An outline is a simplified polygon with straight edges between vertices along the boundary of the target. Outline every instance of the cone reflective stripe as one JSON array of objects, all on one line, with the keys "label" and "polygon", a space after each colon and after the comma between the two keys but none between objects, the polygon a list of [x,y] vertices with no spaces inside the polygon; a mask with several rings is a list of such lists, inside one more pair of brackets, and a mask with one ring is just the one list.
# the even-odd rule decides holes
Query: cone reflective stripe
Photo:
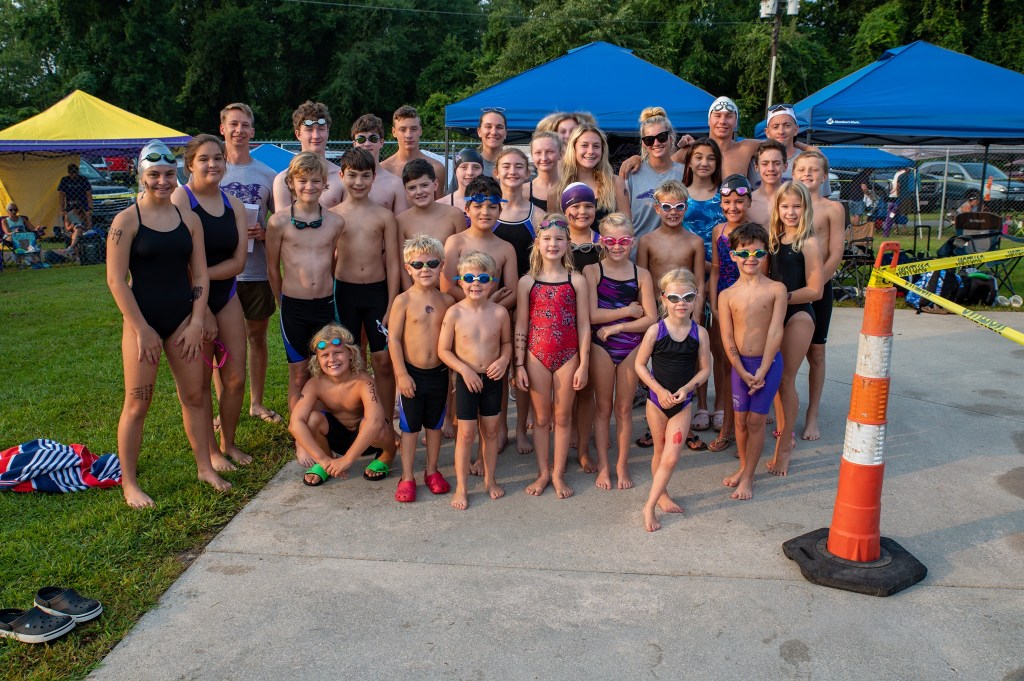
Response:
[{"label": "cone reflective stripe", "polygon": [[837,496],[827,544],[828,550],[838,557],[857,562],[872,562],[880,557],[880,529],[881,493],[884,471],[884,447],[890,378],[893,315],[895,307],[896,291],[893,286],[881,287],[869,285],[866,290],[864,319],[861,331],[840,469]]}]

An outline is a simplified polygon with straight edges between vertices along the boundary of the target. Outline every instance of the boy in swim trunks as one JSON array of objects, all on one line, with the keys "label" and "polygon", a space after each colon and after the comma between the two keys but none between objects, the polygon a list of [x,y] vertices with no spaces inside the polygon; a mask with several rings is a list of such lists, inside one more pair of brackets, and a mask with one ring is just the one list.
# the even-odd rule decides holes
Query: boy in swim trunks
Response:
[{"label": "boy in swim trunks", "polygon": [[[437,182],[434,169],[431,164],[422,159],[415,159],[406,164],[402,172],[402,180],[407,201],[411,207],[398,215],[399,240],[401,244],[419,235],[426,235],[434,238],[444,244],[450,236],[466,229],[466,217],[461,207],[435,202],[434,198],[437,188]],[[408,289],[412,281],[407,271],[403,271],[401,277],[403,290]]]},{"label": "boy in swim trunks", "polygon": [[449,390],[449,369],[437,356],[442,319],[455,301],[452,297],[439,291],[438,280],[443,264],[443,247],[440,241],[430,236],[420,235],[404,242],[403,254],[405,270],[412,279],[411,287],[396,297],[392,307],[389,327],[392,337],[389,349],[401,398],[400,413],[402,477],[395,495],[398,502],[410,502],[416,499],[414,464],[418,436],[421,429],[426,429],[426,460],[425,483],[433,494],[444,494],[451,488],[438,469],[439,452]]},{"label": "boy in swim trunks", "polygon": [[306,364],[312,376],[305,384],[290,417],[289,428],[298,445],[314,461],[304,475],[304,484],[317,487],[331,477],[346,478],[349,469],[368,448],[378,447],[393,458],[395,453],[393,433],[385,418],[384,408],[377,398],[373,381],[362,369],[359,349],[355,344],[351,333],[337,324],[328,324],[314,335],[307,346],[313,354]]},{"label": "boy in swim trunks", "polygon": [[[331,211],[344,219],[334,272],[334,296],[337,320],[357,338],[364,333],[371,354],[370,359],[378,394],[385,405],[395,405],[395,378],[390,356],[387,349],[387,326],[390,307],[399,289],[399,250],[396,219],[390,211],[371,201],[369,195],[374,181],[376,165],[370,153],[361,149],[348,149],[341,158],[341,179],[346,191],[346,199]],[[391,459],[382,457],[375,467],[380,468],[382,462],[390,467]],[[371,475],[372,479],[387,477],[385,473]]]},{"label": "boy in swim trunks", "polygon": [[[313,152],[302,152],[293,158],[285,174],[285,181],[292,197],[288,204],[280,205],[268,222],[266,241],[269,280],[275,299],[280,301],[280,325],[289,367],[288,397],[290,410],[294,409],[302,388],[309,378],[307,363],[310,356],[309,342],[317,331],[334,320],[333,273],[334,252],[345,222],[338,214],[323,209],[319,202],[328,178],[327,164]],[[308,467],[316,462],[298,443],[295,455],[301,464]]]},{"label": "boy in swim trunks", "polygon": [[[468,476],[470,472],[470,451],[479,423],[485,486],[491,498],[496,499],[504,495],[504,490],[496,483],[496,468],[498,448],[498,431],[504,382],[512,352],[510,317],[506,308],[490,300],[499,268],[492,257],[483,252],[471,252],[460,258],[457,267],[459,284],[464,298],[448,310],[443,319],[438,346],[438,355],[443,362],[456,372],[456,400],[459,423],[455,449],[455,461],[457,485],[451,506],[462,511],[468,507]],[[515,264],[514,253],[510,262]]]},{"label": "boy in swim trunks", "polygon": [[722,480],[725,486],[736,488],[731,498],[743,500],[752,498],[753,479],[764,446],[766,418],[782,378],[783,360],[780,352],[787,302],[787,292],[784,284],[769,279],[762,271],[762,265],[767,254],[768,231],[756,223],[747,223],[733,230],[729,237],[732,261],[737,265],[740,274],[737,282],[718,294],[720,330],[724,346],[732,366],[731,382],[738,452],[740,462],[738,471]]}]

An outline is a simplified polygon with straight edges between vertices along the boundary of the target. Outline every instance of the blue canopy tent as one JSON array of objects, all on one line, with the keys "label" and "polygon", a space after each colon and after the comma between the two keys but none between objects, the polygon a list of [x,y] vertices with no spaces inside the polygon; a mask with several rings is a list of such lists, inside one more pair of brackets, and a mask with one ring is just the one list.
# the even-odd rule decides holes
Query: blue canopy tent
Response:
[{"label": "blue canopy tent", "polygon": [[828,161],[830,168],[853,169],[894,169],[914,166],[914,162],[907,158],[886,152],[880,149],[871,147],[839,146],[827,146],[819,148]]},{"label": "blue canopy tent", "polygon": [[[670,73],[635,56],[631,50],[604,42],[594,42],[568,51],[564,56],[529,70],[446,107],[445,127],[467,135],[474,135],[484,107],[501,107],[505,109],[510,140],[529,137],[542,117],[557,111],[581,111],[593,114],[602,130],[608,134],[636,137],[639,114],[644,107],[654,104],[664,107],[676,131],[706,133],[709,107],[714,100],[713,96]],[[608,83],[634,84],[621,92],[611,90]]]},{"label": "blue canopy tent", "polygon": [[251,156],[269,167],[276,172],[280,172],[286,169],[291,161],[295,154],[280,147],[273,144],[263,144],[251,150]]}]

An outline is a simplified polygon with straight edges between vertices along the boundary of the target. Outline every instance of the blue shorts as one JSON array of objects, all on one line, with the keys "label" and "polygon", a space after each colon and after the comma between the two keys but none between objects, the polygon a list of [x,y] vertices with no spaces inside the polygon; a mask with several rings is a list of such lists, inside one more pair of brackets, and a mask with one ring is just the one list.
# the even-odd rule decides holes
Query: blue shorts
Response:
[{"label": "blue shorts", "polygon": [[[746,384],[739,376],[734,368],[731,373],[732,399],[734,412],[753,412],[758,414],[767,415],[780,385],[783,371],[783,361],[781,352],[777,352],[772,362],[772,366],[764,377],[765,385],[752,395],[748,394],[749,390]],[[762,357],[752,357],[740,356],[741,361],[747,373],[754,374],[761,367]]]}]

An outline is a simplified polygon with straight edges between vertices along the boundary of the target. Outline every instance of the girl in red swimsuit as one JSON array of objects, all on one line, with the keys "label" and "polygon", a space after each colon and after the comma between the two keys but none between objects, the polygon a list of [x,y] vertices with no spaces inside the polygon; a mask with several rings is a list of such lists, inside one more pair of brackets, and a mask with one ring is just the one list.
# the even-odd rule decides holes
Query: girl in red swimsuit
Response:
[{"label": "girl in red swimsuit", "polygon": [[[538,479],[525,490],[531,495],[539,496],[550,482],[560,498],[567,498],[574,493],[564,480],[571,433],[571,416],[575,393],[587,384],[590,344],[588,289],[584,277],[572,271],[568,247],[568,221],[561,214],[549,214],[538,226],[536,239],[531,252],[529,273],[519,279],[516,314],[515,359],[517,384],[529,390],[534,413],[534,444],[538,467]],[[552,470],[548,435],[554,420],[554,465]]]}]

